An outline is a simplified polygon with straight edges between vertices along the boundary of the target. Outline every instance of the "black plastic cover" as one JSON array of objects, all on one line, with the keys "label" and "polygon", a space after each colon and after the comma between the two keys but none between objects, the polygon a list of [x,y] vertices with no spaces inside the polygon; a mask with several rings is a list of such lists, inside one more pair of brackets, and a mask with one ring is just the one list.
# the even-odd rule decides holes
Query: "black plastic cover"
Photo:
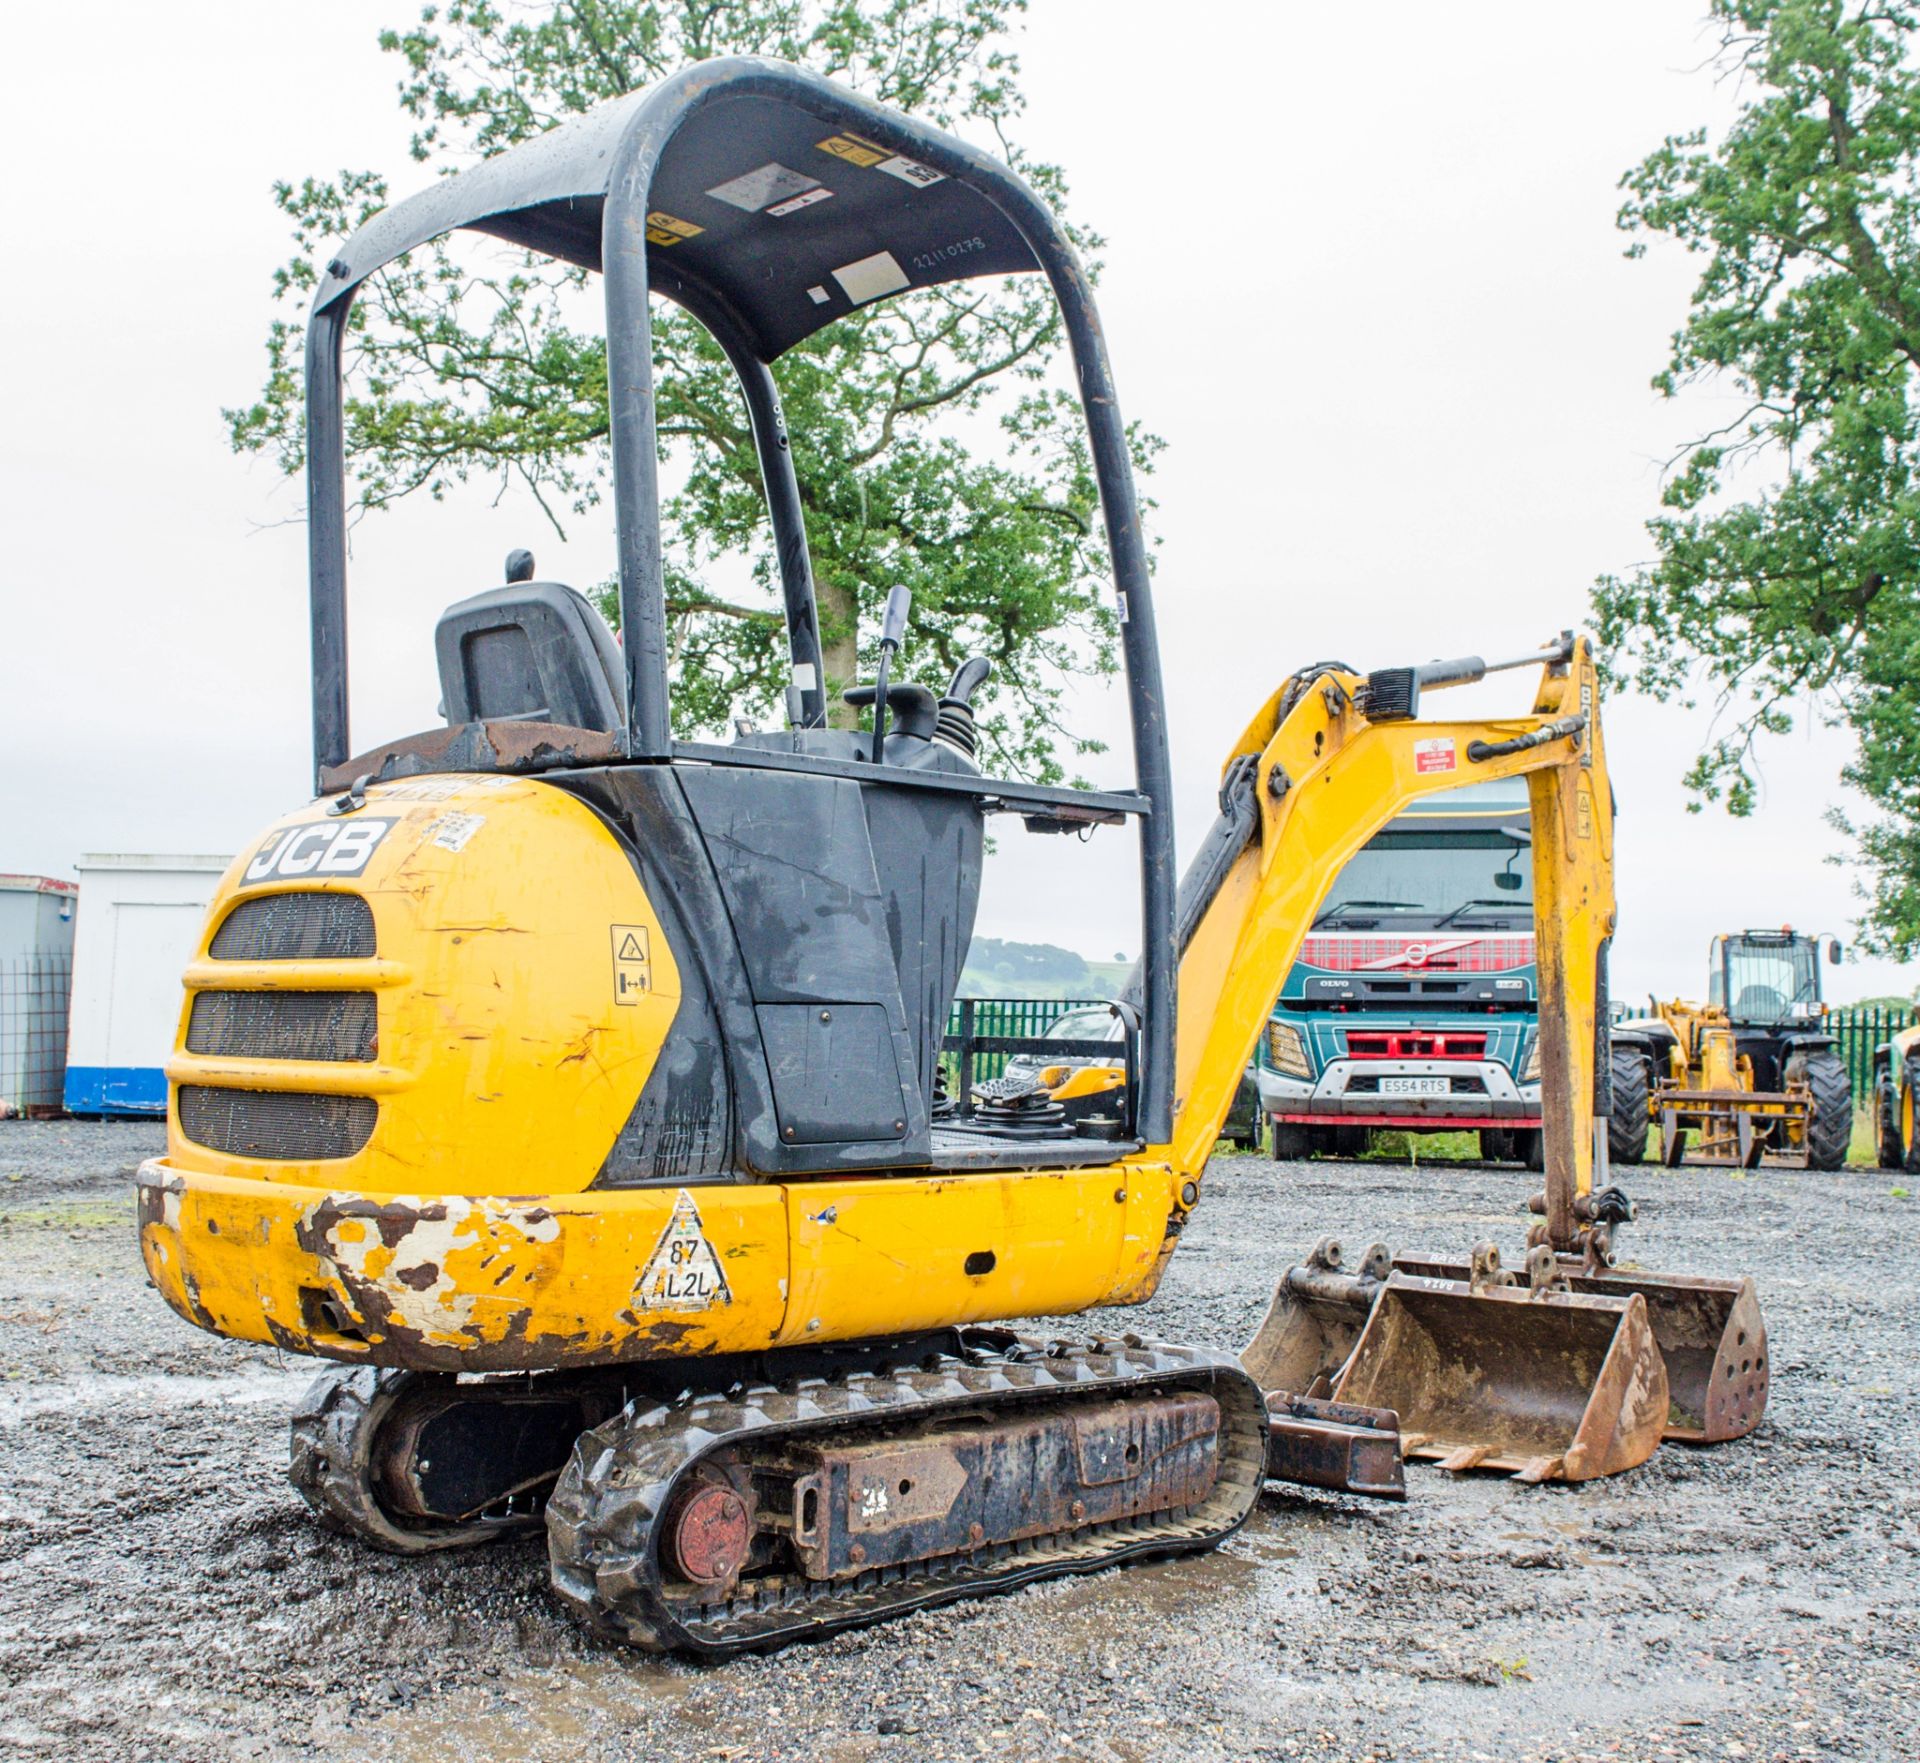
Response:
[{"label": "black plastic cover", "polygon": [[525,582],[489,590],[450,607],[437,624],[435,642],[448,726],[487,721],[524,720],[608,732],[625,728],[624,674],[617,646],[604,620],[576,590],[554,582]]}]

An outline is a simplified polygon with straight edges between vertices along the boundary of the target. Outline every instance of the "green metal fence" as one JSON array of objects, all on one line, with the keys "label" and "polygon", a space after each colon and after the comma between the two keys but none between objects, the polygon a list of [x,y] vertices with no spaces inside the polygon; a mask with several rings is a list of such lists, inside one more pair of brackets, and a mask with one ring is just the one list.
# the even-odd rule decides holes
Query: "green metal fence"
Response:
[{"label": "green metal fence", "polygon": [[[951,1007],[946,1032],[949,1039],[996,1038],[1040,1039],[1056,1019],[1072,1010],[1103,1004],[1105,1000],[1063,999],[981,999],[957,999]],[[976,1082],[999,1076],[1012,1054],[1006,1051],[982,1052],[975,1054],[972,1076]],[[957,1078],[956,1058],[950,1053],[946,1060],[950,1086]]]},{"label": "green metal fence", "polygon": [[1847,1064],[1854,1100],[1859,1104],[1870,1097],[1872,1083],[1872,1059],[1874,1049],[1915,1021],[1915,1007],[1876,1005],[1834,1009],[1828,1016],[1827,1025],[1837,1038],[1838,1050]]},{"label": "green metal fence", "polygon": [[[970,1037],[1039,1039],[1054,1021],[1069,1011],[1106,1002],[1098,999],[984,999],[956,1000],[951,1009],[946,1032],[950,1038]],[[1855,1102],[1865,1101],[1871,1093],[1873,1049],[1916,1020],[1916,1006],[1871,1005],[1833,1009],[1827,1020],[1847,1065]],[[977,1053],[974,1064],[975,1081],[999,1076],[1011,1054],[1001,1051]],[[953,1055],[947,1055],[950,1083],[955,1076]]]}]

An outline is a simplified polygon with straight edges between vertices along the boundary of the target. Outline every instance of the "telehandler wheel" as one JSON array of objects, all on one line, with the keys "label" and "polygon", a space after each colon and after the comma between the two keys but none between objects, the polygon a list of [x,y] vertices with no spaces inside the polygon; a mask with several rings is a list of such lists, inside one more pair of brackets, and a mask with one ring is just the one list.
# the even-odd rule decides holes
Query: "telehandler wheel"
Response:
[{"label": "telehandler wheel", "polygon": [[1901,1123],[1904,1103],[1902,1086],[1893,1079],[1889,1064],[1877,1064],[1875,1070],[1873,1098],[1876,1132],[1876,1163],[1880,1170],[1901,1170],[1905,1167],[1906,1147]]},{"label": "telehandler wheel", "polygon": [[1819,1050],[1794,1055],[1787,1063],[1785,1077],[1789,1089],[1803,1085],[1810,1091],[1810,1110],[1806,1134],[1809,1167],[1829,1172],[1843,1167],[1852,1135],[1853,1111],[1850,1082],[1844,1062],[1832,1051]]},{"label": "telehandler wheel", "polygon": [[1646,1059],[1635,1049],[1615,1047],[1610,1054],[1612,1105],[1608,1126],[1610,1160],[1615,1163],[1638,1164],[1644,1160],[1648,1136],[1650,1072]]},{"label": "telehandler wheel", "polygon": [[455,1383],[449,1375],[368,1367],[336,1367],[320,1374],[301,1399],[291,1419],[289,1479],[326,1527],[392,1554],[412,1555],[471,1547],[542,1524],[538,1503],[523,1502],[520,1508],[461,1522],[408,1517],[390,1509],[378,1486],[392,1442],[396,1411],[413,1405],[435,1385]]},{"label": "telehandler wheel", "polygon": [[1271,1156],[1275,1162],[1301,1161],[1310,1157],[1314,1151],[1312,1129],[1297,1123],[1276,1120],[1271,1121]]}]

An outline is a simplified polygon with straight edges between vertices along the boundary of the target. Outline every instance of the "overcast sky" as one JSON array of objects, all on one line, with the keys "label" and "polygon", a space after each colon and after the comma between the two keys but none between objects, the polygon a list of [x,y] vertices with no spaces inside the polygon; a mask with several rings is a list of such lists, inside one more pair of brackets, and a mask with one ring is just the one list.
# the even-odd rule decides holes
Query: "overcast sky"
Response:
[{"label": "overcast sky", "polygon": [[[1183,855],[1203,832],[1225,748],[1283,674],[1322,656],[1369,666],[1528,648],[1581,618],[1591,578],[1642,559],[1660,470],[1690,421],[1647,389],[1692,283],[1677,252],[1628,264],[1613,226],[1619,173],[1663,136],[1719,114],[1693,0],[1619,0],[1599,11],[1503,0],[1368,6],[1034,0],[1025,38],[1028,147],[1068,169],[1076,216],[1108,237],[1102,304],[1124,409],[1171,443],[1151,484]],[[0,116],[11,271],[0,291],[5,622],[0,629],[0,869],[65,875],[83,850],[232,852],[308,791],[309,728],[301,501],[267,462],[234,458],[218,412],[258,390],[271,270],[287,252],[272,180],[372,165],[404,192],[417,182],[378,29],[416,15],[408,0],[162,4],[90,6],[84,57],[59,9],[18,9],[9,17],[10,100]],[[1821,815],[1838,798],[1844,739],[1806,726],[1766,749],[1762,811],[1746,823],[1688,814],[1679,778],[1710,717],[1621,698],[1606,709],[1620,807],[1618,993],[1696,994],[1713,930],[1784,922],[1848,935],[1855,900]],[[355,538],[356,733],[363,742],[432,721],[431,624],[444,604],[495,583],[507,548],[531,543],[546,573],[588,584],[607,573],[609,534],[576,530],[563,550],[516,509],[479,498],[382,517]],[[1112,834],[1073,850],[1007,833],[979,928],[1109,955],[1139,944]],[[1913,971],[1866,961],[1838,976],[1837,997],[1912,988]],[[1432,708],[1523,709],[1530,683],[1513,676]],[[1123,727],[1110,694],[1076,709],[1097,732]]]}]

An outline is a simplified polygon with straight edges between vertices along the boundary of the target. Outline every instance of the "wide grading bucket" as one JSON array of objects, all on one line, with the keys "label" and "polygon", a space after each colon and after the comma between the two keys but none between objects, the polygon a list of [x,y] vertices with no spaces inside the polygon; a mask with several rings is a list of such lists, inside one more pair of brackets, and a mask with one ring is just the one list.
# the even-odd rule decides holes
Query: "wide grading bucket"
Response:
[{"label": "wide grading bucket", "polygon": [[1618,1296],[1452,1280],[1395,1271],[1378,1292],[1351,1358],[1334,1387],[1334,1399],[1397,1412],[1405,1455],[1437,1459],[1447,1470],[1508,1470],[1524,1481],[1584,1480],[1622,1472],[1645,1462],[1659,1445],[1670,1408],[1666,1370],[1640,1293]]},{"label": "wide grading bucket", "polygon": [[[1562,1256],[1558,1264],[1559,1276],[1574,1294],[1618,1298],[1641,1297],[1665,1368],[1670,1403],[1663,1436],[1670,1441],[1699,1444],[1727,1442],[1752,1432],[1764,1415],[1769,1390],[1768,1347],[1763,1314],[1751,1278],[1717,1279],[1613,1269],[1599,1275],[1586,1272],[1580,1258]],[[1408,1275],[1455,1282],[1469,1279],[1468,1264],[1429,1256],[1395,1255],[1392,1269]]]}]

